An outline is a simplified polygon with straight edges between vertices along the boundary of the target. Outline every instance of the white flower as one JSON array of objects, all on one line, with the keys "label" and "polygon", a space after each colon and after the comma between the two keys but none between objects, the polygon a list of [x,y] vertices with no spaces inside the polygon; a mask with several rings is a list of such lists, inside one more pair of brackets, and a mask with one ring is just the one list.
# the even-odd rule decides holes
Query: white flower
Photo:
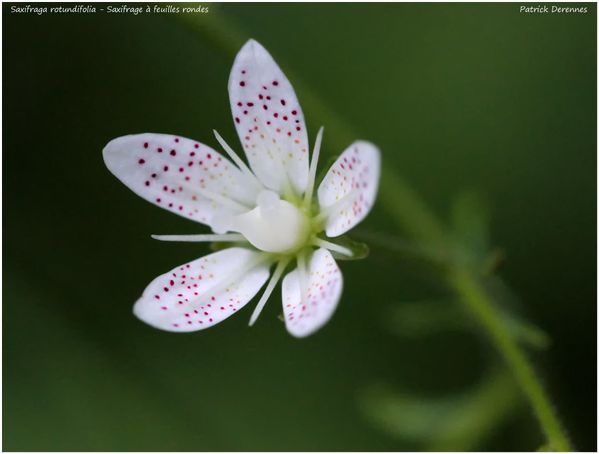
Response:
[{"label": "white flower", "polygon": [[368,213],[376,197],[380,170],[379,150],[371,143],[359,141],[349,146],[330,168],[313,198],[316,169],[323,129],[319,131],[310,163],[307,133],[302,111],[291,84],[267,51],[257,41],[249,40],[236,56],[229,80],[229,95],[234,122],[249,163],[249,168],[215,131],[216,138],[234,163],[204,144],[177,136],[147,133],[120,137],[109,142],[103,150],[104,161],[112,173],[138,195],[160,207],[210,227],[215,234],[153,237],[160,240],[231,242],[232,246],[175,268],[151,281],[134,307],[135,316],[156,328],[176,332],[196,331],[213,326],[245,306],[268,281],[273,264],[274,272],[250,320],[253,324],[289,264],[297,267],[284,277],[282,284],[283,309],[287,330],[296,337],[307,336],[323,326],[331,317],[339,300],[343,286],[341,273],[331,253],[351,255],[351,250],[322,237],[336,238],[360,222]]}]

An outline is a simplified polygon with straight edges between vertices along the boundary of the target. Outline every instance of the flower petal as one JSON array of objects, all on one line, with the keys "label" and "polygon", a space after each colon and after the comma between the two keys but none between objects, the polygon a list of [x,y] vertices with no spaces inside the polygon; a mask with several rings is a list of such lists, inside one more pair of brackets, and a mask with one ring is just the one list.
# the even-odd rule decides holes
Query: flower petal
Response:
[{"label": "flower petal", "polygon": [[147,287],[134,307],[134,313],[139,319],[156,328],[174,332],[189,332],[209,328],[235,313],[250,301],[265,283],[269,276],[269,264],[261,253],[242,248],[230,248],[206,256],[178,267],[154,279]]},{"label": "flower petal", "polygon": [[313,254],[309,265],[306,286],[306,298],[302,303],[302,296],[300,273],[298,269],[291,272],[285,277],[282,284],[283,308],[286,326],[289,333],[296,337],[304,337],[313,333],[328,322],[334,312],[341,295],[343,285],[342,276],[338,267],[330,252],[325,249],[318,249]]},{"label": "flower petal", "polygon": [[212,226],[215,216],[235,214],[248,210],[255,205],[256,189],[247,179],[245,175],[217,152],[207,146],[192,140],[172,135],[145,133],[120,137],[109,142],[103,150],[104,161],[111,172],[135,193],[147,200],[170,211],[198,222]]},{"label": "flower petal", "polygon": [[380,153],[377,147],[369,142],[358,141],[350,145],[335,162],[327,173],[318,190],[318,199],[322,210],[328,211],[328,216],[326,224],[326,234],[330,237],[336,237],[351,229],[363,219],[369,212],[376,198],[380,175]]},{"label": "flower petal", "polygon": [[306,128],[302,111],[292,86],[282,71],[265,48],[254,40],[249,40],[238,53],[234,62],[229,79],[229,94],[232,112],[237,131],[251,167],[263,184],[273,190],[280,191],[285,189],[285,181],[287,177],[296,191],[303,193],[307,185],[308,173],[308,141]]}]

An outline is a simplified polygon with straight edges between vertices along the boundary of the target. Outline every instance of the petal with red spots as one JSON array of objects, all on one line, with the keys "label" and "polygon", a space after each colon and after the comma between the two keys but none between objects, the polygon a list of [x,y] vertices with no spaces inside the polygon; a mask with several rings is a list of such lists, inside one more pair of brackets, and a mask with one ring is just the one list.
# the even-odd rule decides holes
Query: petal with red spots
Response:
[{"label": "petal with red spots", "polygon": [[326,224],[326,234],[330,237],[336,237],[348,231],[365,218],[374,203],[377,193],[380,174],[380,152],[376,146],[368,142],[358,140],[348,147],[335,162],[327,173],[318,190],[318,198],[321,209],[329,212]]},{"label": "petal with red spots", "polygon": [[307,185],[308,173],[308,141],[306,128],[302,111],[292,86],[282,71],[265,48],[254,40],[250,40],[242,48],[237,55],[232,68],[229,80],[229,94],[232,113],[239,137],[251,167],[263,184],[273,190],[280,191],[284,189],[285,181],[288,180],[297,192],[303,193]]},{"label": "petal with red spots", "polygon": [[136,303],[133,311],[138,318],[155,328],[175,332],[186,332],[202,330],[211,327],[232,315],[245,306],[257,293],[269,277],[269,262],[265,261],[263,254],[243,248],[230,248],[206,256],[175,268],[153,280],[144,291],[142,296]]},{"label": "petal with red spots", "polygon": [[244,212],[254,206],[257,194],[253,185],[247,182],[247,177],[224,157],[209,147],[193,140],[171,135],[146,133],[119,137],[109,142],[103,150],[104,161],[111,172],[135,193],[147,200],[165,209],[198,222],[212,226],[214,216]]},{"label": "petal with red spots", "polygon": [[313,254],[308,267],[306,281],[305,301],[302,301],[302,292],[300,286],[300,274],[297,269],[289,273],[283,280],[282,287],[283,308],[286,326],[289,333],[296,337],[304,337],[313,333],[327,323],[332,316],[340,298],[343,286],[342,276],[338,267],[330,252],[324,249],[318,249]]}]

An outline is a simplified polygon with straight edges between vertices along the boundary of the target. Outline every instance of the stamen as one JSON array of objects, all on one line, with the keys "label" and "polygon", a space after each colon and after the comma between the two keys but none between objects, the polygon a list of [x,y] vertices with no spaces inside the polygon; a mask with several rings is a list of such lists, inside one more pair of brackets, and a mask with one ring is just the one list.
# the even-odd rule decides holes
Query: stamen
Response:
[{"label": "stamen", "polygon": [[353,254],[352,251],[345,247],[339,245],[316,237],[313,241],[313,244],[329,250],[334,251],[352,258]]},{"label": "stamen", "polygon": [[[296,198],[296,194],[291,183],[285,166],[278,152],[274,151],[267,154],[271,157],[278,170],[278,172],[282,177],[281,186],[278,191],[280,193],[289,201],[294,201]],[[258,125],[261,126],[261,130],[265,137],[265,143],[272,143],[273,137],[269,133],[269,128],[267,128],[262,119],[259,119]]]},{"label": "stamen", "polygon": [[279,280],[280,280],[282,274],[289,261],[288,259],[286,260],[282,260],[278,263],[276,268],[268,284],[266,289],[263,294],[255,308],[253,313],[250,319],[249,326],[252,326],[255,322],[263,309],[267,301]]},{"label": "stamen", "polygon": [[220,204],[225,205],[233,209],[242,212],[246,212],[252,208],[226,197],[203,188],[194,188],[198,193],[211,200]]},{"label": "stamen", "polygon": [[216,130],[213,130],[214,135],[219,143],[223,148],[228,155],[234,162],[238,167],[252,182],[258,189],[263,189],[265,188],[249,168],[239,157],[229,145],[225,141]]},{"label": "stamen", "polygon": [[340,211],[344,209],[353,202],[355,197],[358,195],[358,190],[352,189],[351,191],[328,207],[321,207],[321,212],[314,218],[314,222],[321,222],[326,220],[329,216],[331,214],[337,211]]},{"label": "stamen", "polygon": [[[262,265],[265,262],[272,260],[272,256],[269,254],[260,254],[248,263],[229,273],[228,278],[223,281],[219,284],[210,287],[210,281],[206,282],[209,287],[204,289],[206,295],[215,295],[224,291],[229,291],[229,289],[234,287],[241,278],[258,266]],[[270,264],[268,264],[269,268]]]},{"label": "stamen", "polygon": [[306,255],[303,251],[298,254],[297,261],[299,278],[300,292],[300,308],[307,301],[308,281],[306,261]]},{"label": "stamen", "polygon": [[189,242],[230,242],[243,241],[246,239],[240,234],[196,234],[192,235],[151,235],[152,238],[157,240],[164,241]]},{"label": "stamen", "polygon": [[313,195],[317,166],[321,145],[324,128],[325,127],[321,127],[318,132],[316,139],[311,161],[309,171],[308,183],[304,198],[304,204],[308,207],[310,203]]}]

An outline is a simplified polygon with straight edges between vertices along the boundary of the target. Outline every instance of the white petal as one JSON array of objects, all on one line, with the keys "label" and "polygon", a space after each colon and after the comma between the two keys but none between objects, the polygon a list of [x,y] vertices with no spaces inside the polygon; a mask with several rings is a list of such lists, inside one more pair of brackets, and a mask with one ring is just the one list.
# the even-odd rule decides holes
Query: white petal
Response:
[{"label": "white petal", "polygon": [[249,302],[265,283],[269,276],[269,262],[261,261],[262,254],[243,248],[229,248],[203,257],[184,265],[177,267],[153,280],[144,291],[142,296],[134,305],[134,314],[141,320],[158,329],[176,332],[189,332],[209,328],[235,313]]},{"label": "white petal", "polygon": [[306,128],[302,111],[292,86],[282,71],[264,47],[254,40],[250,40],[242,48],[237,55],[232,68],[229,80],[229,94],[232,112],[237,131],[251,167],[259,179],[268,187],[279,192],[285,188],[285,180],[288,179],[296,191],[303,193],[307,185],[308,173],[308,142]]},{"label": "white petal", "polygon": [[161,207],[198,222],[212,226],[214,217],[235,214],[245,211],[254,206],[257,194],[255,188],[239,170],[217,152],[207,146],[193,140],[171,135],[146,133],[120,137],[109,142],[103,150],[104,161],[111,172],[134,192],[145,199]]},{"label": "white petal", "polygon": [[324,249],[318,249],[313,254],[308,267],[306,299],[302,302],[302,293],[300,285],[300,274],[298,269],[291,272],[285,277],[282,284],[283,308],[286,326],[289,333],[296,337],[304,337],[311,334],[327,323],[333,314],[341,295],[343,285],[342,276],[338,267],[330,252]]},{"label": "white petal", "polygon": [[324,178],[318,190],[318,198],[321,210],[328,211],[328,216],[326,224],[326,234],[330,237],[339,236],[352,228],[367,216],[375,200],[380,176],[380,153],[377,147],[366,141],[357,141],[347,148],[335,162]]}]

